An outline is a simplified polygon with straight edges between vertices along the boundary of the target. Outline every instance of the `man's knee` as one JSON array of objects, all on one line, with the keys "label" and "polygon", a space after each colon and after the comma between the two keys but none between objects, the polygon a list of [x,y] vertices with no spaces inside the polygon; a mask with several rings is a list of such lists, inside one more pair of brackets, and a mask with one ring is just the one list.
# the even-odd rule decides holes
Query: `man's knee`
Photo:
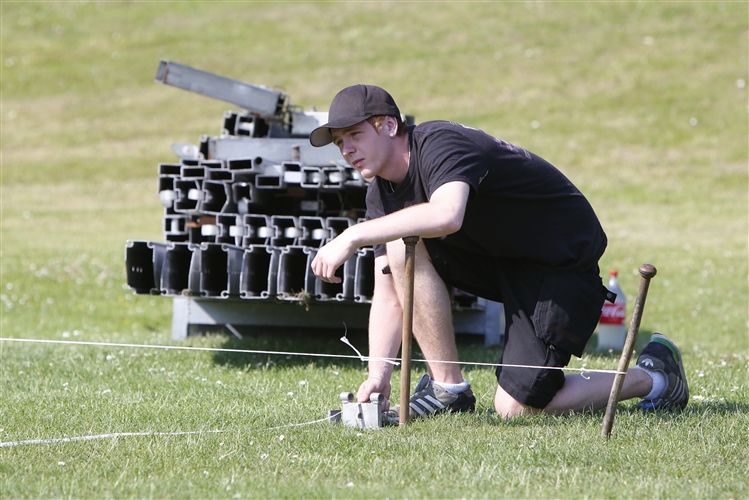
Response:
[{"label": "man's knee", "polygon": [[495,410],[502,418],[510,418],[520,416],[529,416],[541,412],[542,410],[528,406],[519,402],[498,385],[494,401]]},{"label": "man's knee", "polygon": [[[387,243],[386,247],[387,251],[389,270],[399,280],[404,273],[405,263],[405,244],[401,238]],[[415,256],[414,263],[416,270],[433,268],[429,254],[421,238],[415,248]]]},{"label": "man's knee", "polygon": [[401,239],[399,239],[387,243],[386,246],[387,250],[388,266],[391,273],[397,273],[397,275],[401,275],[405,264],[405,245]]}]

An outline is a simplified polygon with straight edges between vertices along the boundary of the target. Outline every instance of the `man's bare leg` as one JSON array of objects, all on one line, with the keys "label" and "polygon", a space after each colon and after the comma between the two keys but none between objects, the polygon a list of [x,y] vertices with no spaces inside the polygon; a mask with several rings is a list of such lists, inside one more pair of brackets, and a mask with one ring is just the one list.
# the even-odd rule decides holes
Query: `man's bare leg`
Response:
[{"label": "man's bare leg", "polygon": [[[422,240],[416,244],[414,294],[414,335],[424,355],[427,360],[458,361],[457,351],[452,323],[451,306],[448,290],[434,268]],[[399,299],[402,304],[403,298],[405,247],[401,239],[387,244],[387,252],[391,271],[394,278]],[[428,370],[433,380],[450,384],[457,384],[464,381],[458,363],[440,363],[428,362]]]},{"label": "man's bare leg", "polygon": [[[544,410],[529,407],[518,402],[498,385],[495,397],[495,410],[502,416],[506,418],[523,415],[529,415],[543,411],[547,413],[559,415],[599,410],[606,407],[614,378],[614,374],[604,373],[589,373],[585,378],[578,374],[565,376],[565,384]],[[638,369],[629,369],[625,378],[620,395],[620,400],[646,396],[652,388],[652,378],[646,373]]]}]

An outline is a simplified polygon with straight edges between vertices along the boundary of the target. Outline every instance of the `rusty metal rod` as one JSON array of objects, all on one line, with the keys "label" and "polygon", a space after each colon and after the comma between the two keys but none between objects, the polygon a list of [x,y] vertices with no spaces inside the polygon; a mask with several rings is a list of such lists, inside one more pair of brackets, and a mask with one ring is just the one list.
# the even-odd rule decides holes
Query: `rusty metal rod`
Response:
[{"label": "rusty metal rod", "polygon": [[401,389],[400,404],[399,425],[404,426],[408,421],[410,414],[410,382],[413,323],[414,266],[415,262],[415,247],[419,239],[418,235],[403,238],[405,249],[404,286],[402,324],[401,369]]},{"label": "rusty metal rod", "polygon": [[611,435],[612,428],[620,393],[635,344],[638,336],[639,328],[648,291],[650,280],[656,275],[657,271],[655,267],[650,264],[642,264],[639,269],[641,277],[638,293],[636,298],[631,320],[617,370],[618,373],[615,375],[604,418],[602,430],[602,437],[606,439]]}]

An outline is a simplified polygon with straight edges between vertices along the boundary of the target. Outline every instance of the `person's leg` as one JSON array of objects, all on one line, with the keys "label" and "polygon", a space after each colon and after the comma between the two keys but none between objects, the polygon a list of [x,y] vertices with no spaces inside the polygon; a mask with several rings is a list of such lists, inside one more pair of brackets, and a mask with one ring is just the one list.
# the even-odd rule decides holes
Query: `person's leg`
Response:
[{"label": "person's leg", "polygon": [[[524,329],[518,325],[523,323],[526,328],[529,322],[524,322],[521,315],[510,316],[514,321],[514,327],[507,328],[507,340],[501,362],[503,366],[497,367],[497,376],[498,384],[494,401],[495,409],[499,415],[505,418],[531,415],[544,410],[564,387],[567,379],[559,368],[569,363],[569,355],[543,342],[534,335],[518,334]],[[550,367],[545,369],[539,367]]]},{"label": "person's leg", "polygon": [[[567,413],[606,406],[614,375],[591,374],[589,381],[578,374],[566,376],[560,368],[568,364],[572,354],[580,355],[598,320],[603,300],[603,290],[600,278],[595,271],[579,274],[556,274],[516,263],[501,265],[500,280],[507,319],[506,344],[502,360],[503,365],[497,368],[498,387],[495,396],[495,410],[504,417],[533,414],[543,410],[553,413]],[[628,381],[623,394],[642,395],[648,393],[647,381],[635,376]]]},{"label": "person's leg", "polygon": [[[428,362],[428,369],[432,380],[449,384],[460,384],[463,380],[458,360],[458,355],[452,323],[450,298],[447,287],[434,268],[422,240],[416,244],[414,280],[414,335],[426,360],[452,361],[453,363]],[[387,244],[387,250],[389,265],[394,278],[399,299],[403,303],[404,277],[405,245],[401,239]]]},{"label": "person's leg", "polygon": [[[589,373],[584,377],[579,374],[565,376],[564,386],[557,393],[550,403],[542,411],[552,414],[566,414],[597,410],[606,407],[614,379],[614,375],[606,373]],[[652,378],[642,370],[636,369],[627,370],[619,397],[622,400],[645,396],[651,391],[653,384]]]},{"label": "person's leg", "polygon": [[[606,407],[615,375],[604,373],[590,373],[583,377],[579,374],[566,375],[563,387],[556,394],[549,404],[542,409],[534,408],[519,402],[498,385],[495,397],[495,409],[502,416],[506,418],[524,415],[531,415],[542,411],[551,414],[559,415],[599,410]],[[620,400],[624,400],[637,397],[643,397],[649,393],[652,387],[652,378],[641,370],[631,369],[626,375],[620,394]]]},{"label": "person's leg", "polygon": [[[507,343],[503,356],[503,363],[533,366],[566,367],[572,355],[581,355],[600,315],[600,279],[595,270],[575,275],[566,274],[549,274],[513,266],[502,268],[501,279],[508,321]],[[499,386],[495,396],[495,408],[499,414],[505,417],[536,413],[542,411],[553,414],[566,414],[606,408],[615,374],[598,373],[562,375],[562,370],[512,367],[498,367],[497,372]],[[640,355],[635,366],[626,373],[619,400],[641,397],[641,408],[682,408],[688,403],[689,391],[679,349],[664,335],[656,333]]]},{"label": "person's leg", "polygon": [[[682,409],[688,404],[689,396],[688,384],[678,347],[661,333],[655,333],[641,353],[635,366],[627,370],[619,397],[620,401],[638,397],[643,399],[637,405],[646,410],[670,408]],[[500,414],[506,417],[535,413],[541,411],[557,415],[599,410],[606,407],[614,378],[614,374],[600,373],[590,373],[584,377],[579,374],[569,375],[565,377],[563,386],[546,406],[541,410],[520,403],[499,386],[495,398],[495,407]]]}]

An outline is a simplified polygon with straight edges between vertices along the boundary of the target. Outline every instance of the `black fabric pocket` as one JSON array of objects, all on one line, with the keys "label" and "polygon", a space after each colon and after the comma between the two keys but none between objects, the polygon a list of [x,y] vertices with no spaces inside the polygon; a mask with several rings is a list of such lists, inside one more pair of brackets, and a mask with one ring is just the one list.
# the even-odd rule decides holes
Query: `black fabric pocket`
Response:
[{"label": "black fabric pocket", "polygon": [[548,274],[544,280],[533,317],[536,334],[542,340],[576,356],[580,357],[599,320],[605,296],[603,287],[600,277],[574,274]]}]

